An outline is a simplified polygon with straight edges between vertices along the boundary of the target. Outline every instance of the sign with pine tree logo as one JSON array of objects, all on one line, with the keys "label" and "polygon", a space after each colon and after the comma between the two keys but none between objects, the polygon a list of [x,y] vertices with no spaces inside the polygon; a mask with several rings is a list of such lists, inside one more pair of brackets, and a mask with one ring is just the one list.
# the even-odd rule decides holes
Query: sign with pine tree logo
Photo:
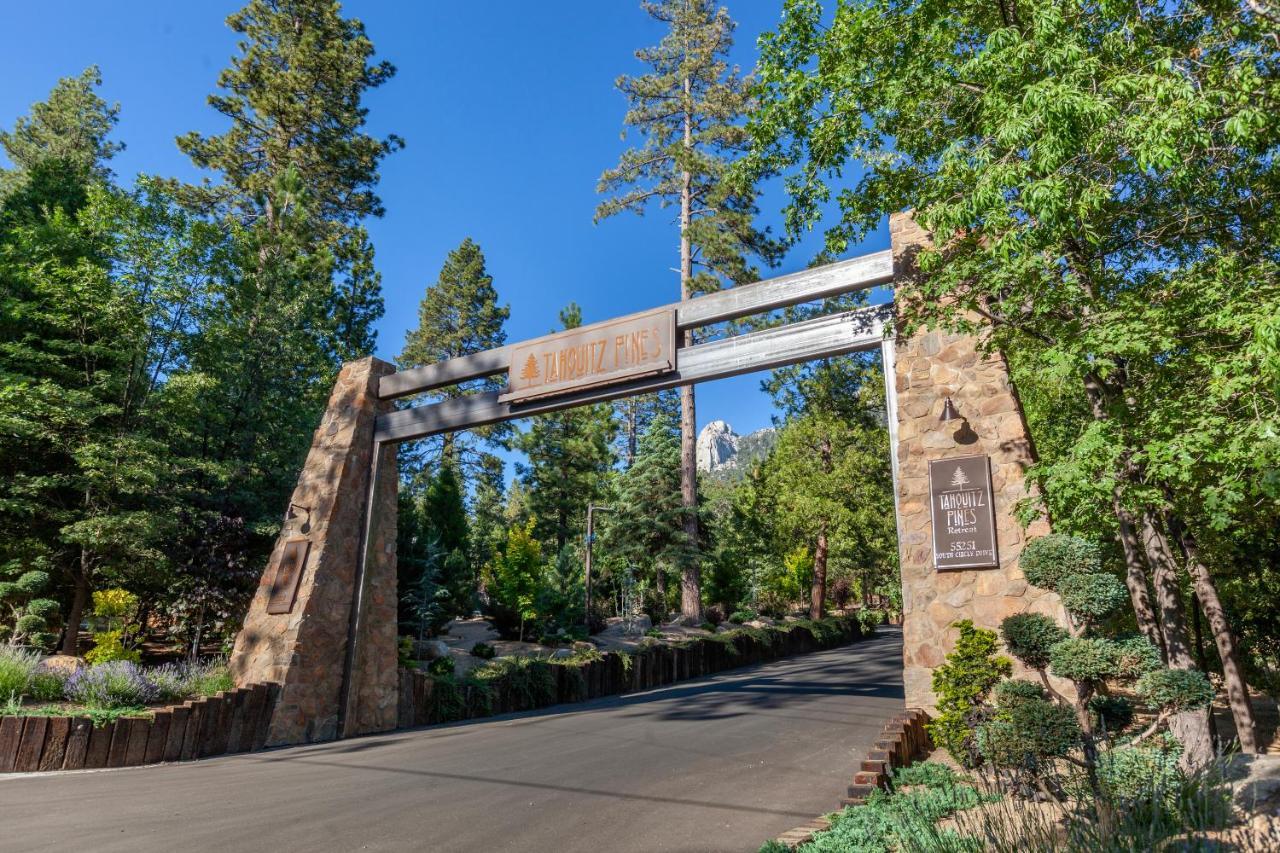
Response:
[{"label": "sign with pine tree logo", "polygon": [[607,322],[576,328],[510,347],[507,388],[499,395],[499,401],[515,403],[553,396],[676,370],[676,326],[674,309],[662,308]]},{"label": "sign with pine tree logo", "polygon": [[988,568],[999,567],[998,559],[989,456],[982,455],[934,460],[929,463],[929,477],[934,564],[936,570]]}]

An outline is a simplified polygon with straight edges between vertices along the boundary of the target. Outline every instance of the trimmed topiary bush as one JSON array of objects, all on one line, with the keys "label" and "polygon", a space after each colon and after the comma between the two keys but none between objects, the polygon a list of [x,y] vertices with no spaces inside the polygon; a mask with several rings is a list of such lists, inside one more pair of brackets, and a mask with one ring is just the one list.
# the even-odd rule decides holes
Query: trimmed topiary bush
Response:
[{"label": "trimmed topiary bush", "polygon": [[1019,564],[1029,583],[1042,588],[1056,591],[1059,580],[1070,575],[1096,573],[1101,572],[1101,559],[1098,547],[1088,540],[1062,534],[1050,534],[1029,541],[1020,554]]},{"label": "trimmed topiary bush", "polygon": [[1103,619],[1114,613],[1128,601],[1128,590],[1118,578],[1104,573],[1069,574],[1059,579],[1057,589],[1065,608],[1075,617],[1084,621],[1095,621]]},{"label": "trimmed topiary bush", "polygon": [[1045,700],[1045,691],[1042,685],[1032,681],[1017,679],[1002,681],[995,689],[994,694],[997,708],[1007,710],[1020,703],[1031,700]]},{"label": "trimmed topiary bush", "polygon": [[1089,703],[1089,713],[1094,727],[1102,730],[1111,735],[1117,734],[1129,726],[1133,720],[1133,705],[1129,700],[1121,696],[1098,695],[1092,698]]},{"label": "trimmed topiary bush", "polygon": [[1173,713],[1205,707],[1211,703],[1214,695],[1213,687],[1206,676],[1198,670],[1158,669],[1141,676],[1135,686],[1135,692],[1146,701],[1168,713]]},{"label": "trimmed topiary bush", "polygon": [[159,689],[133,662],[118,660],[95,665],[78,671],[67,680],[65,692],[68,699],[94,709],[104,709],[140,706],[159,699]]},{"label": "trimmed topiary bush", "polygon": [[1054,620],[1044,615],[1035,613],[1020,613],[1006,618],[1001,622],[1000,633],[1008,651],[1027,666],[1036,669],[1045,669],[1049,664],[1049,651],[1053,645],[1069,637],[1068,632]]},{"label": "trimmed topiary bush", "polygon": [[1128,680],[1136,679],[1147,673],[1162,667],[1163,662],[1160,650],[1143,636],[1132,636],[1114,641],[1116,656],[1116,677]]},{"label": "trimmed topiary bush", "polygon": [[1114,674],[1117,667],[1117,655],[1115,645],[1107,640],[1099,638],[1069,638],[1054,645],[1050,650],[1050,671],[1056,676],[1079,682],[1096,682]]},{"label": "trimmed topiary bush", "polygon": [[1023,698],[1001,713],[997,719],[979,726],[975,739],[982,757],[996,766],[1033,768],[1040,760],[1065,755],[1078,744],[1081,732],[1072,708],[1038,698]]}]

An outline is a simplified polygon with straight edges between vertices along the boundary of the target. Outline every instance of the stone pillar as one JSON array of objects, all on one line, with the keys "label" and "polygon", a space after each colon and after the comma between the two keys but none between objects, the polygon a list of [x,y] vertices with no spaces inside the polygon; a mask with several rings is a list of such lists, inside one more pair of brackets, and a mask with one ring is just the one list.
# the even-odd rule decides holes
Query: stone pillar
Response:
[{"label": "stone pillar", "polygon": [[[395,368],[372,357],[343,365],[291,498],[290,510],[235,643],[230,666],[238,686],[270,681],[282,686],[268,733],[268,746],[329,740],[345,735],[395,728],[397,692],[396,503],[397,476],[394,445],[381,448],[374,460],[374,419],[392,405],[377,398],[377,380]],[[355,600],[362,601],[345,731],[338,731],[350,632]],[[366,513],[373,511],[362,592],[356,588]]]},{"label": "stone pillar", "polygon": [[[1038,519],[1025,532],[1013,516],[1014,505],[1027,495],[1024,471],[1035,460],[1026,424],[1003,357],[999,353],[980,354],[975,337],[924,329],[896,342],[898,501],[904,621],[904,683],[907,706],[935,710],[935,697],[930,687],[931,672],[954,646],[958,632],[950,626],[959,619],[971,619],[975,625],[996,630],[1005,616],[1024,611],[1045,613],[1065,624],[1065,614],[1056,594],[1029,586],[1017,563],[1025,539],[1050,532],[1046,522]],[[999,568],[940,571],[933,569],[928,468],[929,460],[983,454],[990,456]],[[911,284],[917,275],[914,254],[929,242],[929,236],[907,212],[889,217],[897,302],[912,299]],[[958,430],[956,421],[939,421],[946,396],[950,396],[972,432]]]}]

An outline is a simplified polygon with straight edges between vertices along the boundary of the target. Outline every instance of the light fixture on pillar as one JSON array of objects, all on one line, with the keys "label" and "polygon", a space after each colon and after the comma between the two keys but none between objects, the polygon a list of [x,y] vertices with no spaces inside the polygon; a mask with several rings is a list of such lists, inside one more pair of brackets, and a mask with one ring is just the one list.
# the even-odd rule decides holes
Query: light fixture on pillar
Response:
[{"label": "light fixture on pillar", "polygon": [[304,535],[310,532],[311,527],[310,522],[310,517],[311,509],[307,507],[291,502],[290,502],[287,509],[284,521],[286,525],[298,516],[297,510],[301,510],[306,514],[306,518],[298,530]]},{"label": "light fixture on pillar", "polygon": [[939,419],[940,423],[955,420],[964,420],[959,413],[950,396],[945,397],[943,409]]}]

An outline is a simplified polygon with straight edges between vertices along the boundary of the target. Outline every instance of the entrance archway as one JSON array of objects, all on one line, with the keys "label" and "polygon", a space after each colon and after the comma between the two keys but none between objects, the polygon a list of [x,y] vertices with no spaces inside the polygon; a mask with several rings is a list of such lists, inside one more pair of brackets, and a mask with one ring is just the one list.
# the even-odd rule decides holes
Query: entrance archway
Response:
[{"label": "entrance archway", "polygon": [[[892,249],[704,296],[638,314],[402,372],[372,357],[344,365],[291,500],[288,514],[230,660],[238,683],[275,682],[281,687],[267,743],[307,743],[396,727],[396,446],[401,442],[557,410],[876,348],[883,354],[904,606],[904,680],[908,707],[931,707],[927,673],[940,662],[950,624],[961,617],[992,626],[1008,613],[1032,608],[1056,613],[1057,599],[1027,586],[1015,564],[1023,535],[1011,512],[1024,493],[1023,472],[1033,458],[1020,408],[1001,357],[981,354],[973,338],[926,330],[907,338],[894,335],[892,302],[678,348],[679,332],[884,285],[909,294],[915,275],[914,254],[928,239],[907,214],[891,216]],[[966,482],[974,494],[946,525],[930,491],[928,462],[977,454],[989,459],[989,482]],[[508,388],[397,411],[393,400],[427,390],[506,373]],[[974,515],[974,530],[989,532],[989,545],[963,539],[940,551],[938,530],[968,530],[970,510],[985,501],[984,518]],[[954,401],[972,440],[955,435],[955,424],[938,421],[946,397]],[[978,553],[976,564],[939,558]]]}]

